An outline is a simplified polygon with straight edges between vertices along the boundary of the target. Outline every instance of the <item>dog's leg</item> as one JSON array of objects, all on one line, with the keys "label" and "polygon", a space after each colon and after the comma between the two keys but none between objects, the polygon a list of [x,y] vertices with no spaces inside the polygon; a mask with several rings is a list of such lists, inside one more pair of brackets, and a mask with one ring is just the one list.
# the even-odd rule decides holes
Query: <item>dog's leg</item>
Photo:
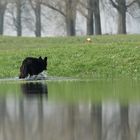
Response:
[{"label": "dog's leg", "polygon": [[25,65],[23,64],[20,68],[20,73],[19,78],[21,78],[19,79],[24,78],[28,76],[27,65]]}]

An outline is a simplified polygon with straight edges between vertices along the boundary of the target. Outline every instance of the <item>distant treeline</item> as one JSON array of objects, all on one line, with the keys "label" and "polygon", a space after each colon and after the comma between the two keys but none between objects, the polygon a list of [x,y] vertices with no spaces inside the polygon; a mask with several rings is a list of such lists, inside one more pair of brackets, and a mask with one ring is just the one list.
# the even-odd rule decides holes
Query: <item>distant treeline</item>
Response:
[{"label": "distant treeline", "polygon": [[22,33],[24,29],[23,26],[24,23],[29,28],[33,28],[34,25],[34,33],[36,37],[40,37],[42,34],[43,27],[42,20],[48,13],[43,12],[45,8],[48,8],[52,10],[58,16],[62,15],[60,16],[64,19],[63,20],[58,22],[62,22],[67,36],[75,36],[76,34],[76,25],[77,13],[79,13],[86,18],[86,34],[89,35],[100,35],[102,34],[101,17],[101,10],[107,11],[109,12],[111,8],[114,8],[113,12],[116,12],[118,17],[117,24],[117,31],[115,31],[119,34],[126,34],[127,32],[126,21],[126,14],[129,13],[132,17],[136,18],[140,18],[140,0],[0,0],[0,34],[3,35],[4,31],[5,17],[5,13],[8,13],[9,17],[9,20],[11,20],[12,25],[16,31],[17,32],[17,36],[22,36]]}]

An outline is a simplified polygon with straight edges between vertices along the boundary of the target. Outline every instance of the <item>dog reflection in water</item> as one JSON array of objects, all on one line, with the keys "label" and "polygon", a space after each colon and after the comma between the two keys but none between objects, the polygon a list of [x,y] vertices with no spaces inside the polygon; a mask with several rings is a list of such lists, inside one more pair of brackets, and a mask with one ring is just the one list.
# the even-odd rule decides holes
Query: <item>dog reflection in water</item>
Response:
[{"label": "dog reflection in water", "polygon": [[45,95],[47,98],[48,96],[48,91],[47,84],[46,83],[38,82],[28,82],[21,84],[21,89],[23,93],[23,94],[30,97],[31,95],[31,97],[34,96],[40,96],[41,97]]}]

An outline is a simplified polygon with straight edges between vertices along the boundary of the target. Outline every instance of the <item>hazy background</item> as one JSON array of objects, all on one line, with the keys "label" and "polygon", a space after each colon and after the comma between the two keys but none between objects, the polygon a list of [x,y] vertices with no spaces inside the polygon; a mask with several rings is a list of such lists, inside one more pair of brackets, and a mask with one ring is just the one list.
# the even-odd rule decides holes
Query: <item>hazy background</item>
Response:
[{"label": "hazy background", "polygon": [[88,35],[113,34],[140,34],[140,0],[0,0],[0,35],[29,36],[38,36],[36,37],[45,36],[63,36]]}]

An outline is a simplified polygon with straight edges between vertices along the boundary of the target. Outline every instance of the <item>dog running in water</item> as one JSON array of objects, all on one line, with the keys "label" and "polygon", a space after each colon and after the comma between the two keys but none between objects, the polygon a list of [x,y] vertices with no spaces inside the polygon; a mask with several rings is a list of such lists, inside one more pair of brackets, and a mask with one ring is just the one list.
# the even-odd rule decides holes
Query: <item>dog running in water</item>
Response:
[{"label": "dog running in water", "polygon": [[27,76],[30,75],[30,77],[34,75],[37,75],[45,70],[47,70],[47,58],[46,56],[43,60],[42,57],[36,58],[32,57],[28,57],[24,59],[20,68],[20,73],[19,77],[20,79],[23,78],[29,77]]}]

